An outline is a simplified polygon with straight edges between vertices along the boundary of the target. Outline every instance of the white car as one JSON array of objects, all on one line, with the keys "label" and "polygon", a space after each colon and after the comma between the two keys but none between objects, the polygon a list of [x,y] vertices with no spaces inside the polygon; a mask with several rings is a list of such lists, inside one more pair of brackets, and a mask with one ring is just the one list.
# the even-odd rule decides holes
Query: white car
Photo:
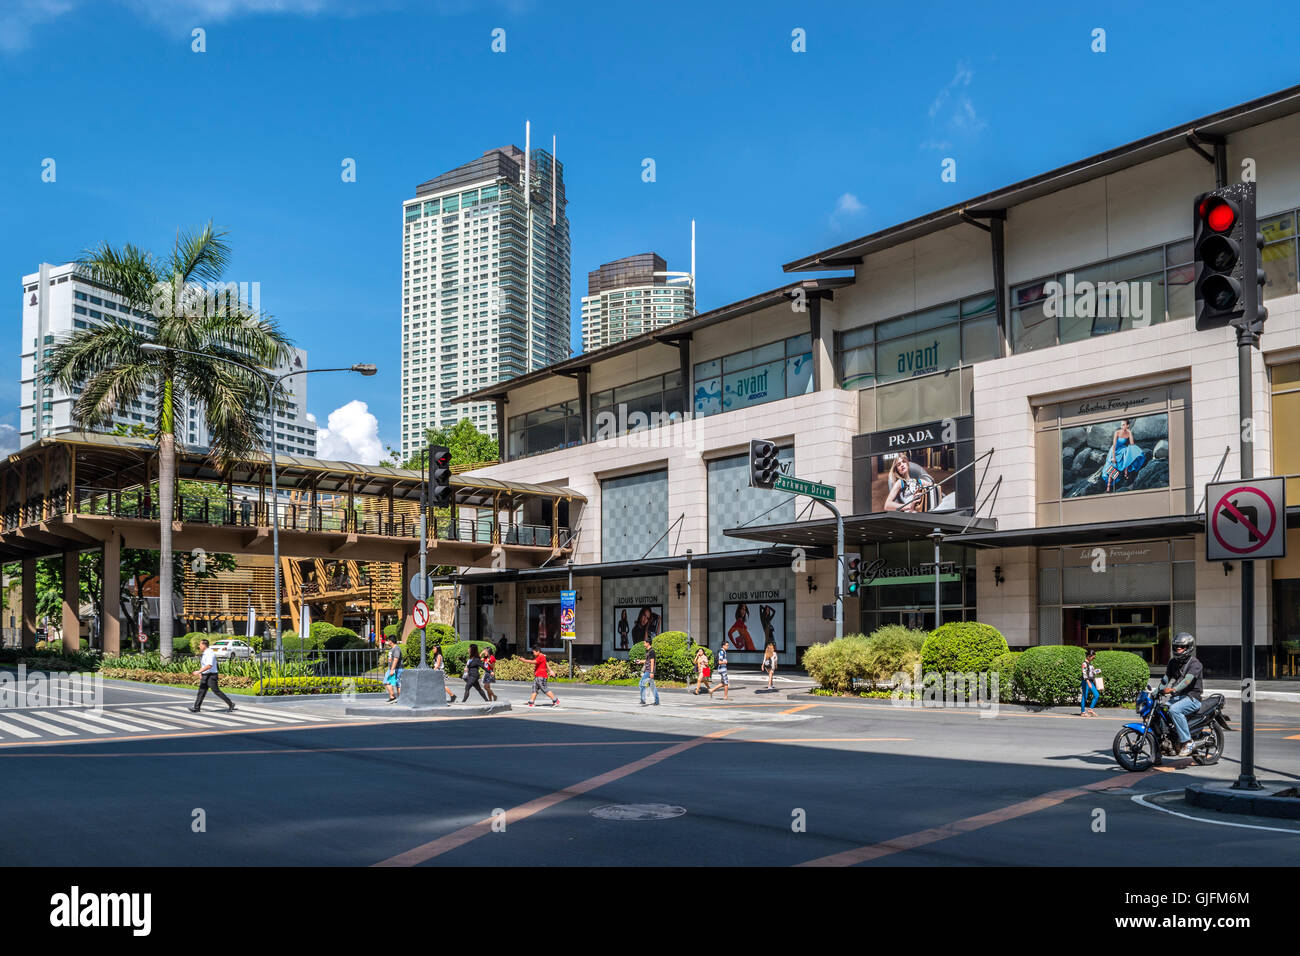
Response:
[{"label": "white car", "polygon": [[242,640],[219,640],[211,645],[217,660],[246,659],[252,658],[252,647]]}]

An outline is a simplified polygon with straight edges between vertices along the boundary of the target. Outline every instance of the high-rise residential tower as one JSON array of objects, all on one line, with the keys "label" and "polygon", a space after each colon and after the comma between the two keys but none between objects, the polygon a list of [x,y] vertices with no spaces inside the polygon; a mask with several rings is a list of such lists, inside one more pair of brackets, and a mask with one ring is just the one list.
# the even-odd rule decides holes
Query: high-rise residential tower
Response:
[{"label": "high-rise residential tower", "polygon": [[651,251],[605,263],[588,273],[588,294],[581,299],[583,352],[589,352],[690,317],[696,313],[691,273],[667,273],[665,260]]},{"label": "high-rise residential tower", "polygon": [[570,354],[570,243],[562,165],[544,150],[521,150],[513,145],[489,150],[477,159],[417,186],[416,197],[403,203],[402,359],[402,457],[416,456],[429,429],[450,426],[466,416],[483,432],[498,436],[497,410],[493,403],[453,404],[453,398],[500,380],[513,378],[563,359]]},{"label": "high-rise residential tower", "polygon": [[[129,307],[117,294],[78,273],[75,263],[57,265],[42,264],[37,272],[23,276],[20,357],[20,399],[19,422],[20,444],[76,429],[70,412],[81,387],[70,390],[42,383],[43,365],[56,342],[74,331],[109,323],[127,323],[141,333],[154,329],[154,318],[149,314]],[[296,376],[286,382],[288,406],[276,415],[275,442],[278,453],[316,456],[317,425],[308,419],[306,376]],[[139,399],[118,409],[112,422],[129,428],[138,424],[152,431],[157,428],[157,390],[146,387]],[[193,403],[185,409],[178,436],[184,444],[206,449],[211,442],[201,406]],[[288,363],[274,370],[277,374],[306,367],[307,353],[296,347]],[[263,448],[271,440],[270,423],[263,414],[259,431]]]}]

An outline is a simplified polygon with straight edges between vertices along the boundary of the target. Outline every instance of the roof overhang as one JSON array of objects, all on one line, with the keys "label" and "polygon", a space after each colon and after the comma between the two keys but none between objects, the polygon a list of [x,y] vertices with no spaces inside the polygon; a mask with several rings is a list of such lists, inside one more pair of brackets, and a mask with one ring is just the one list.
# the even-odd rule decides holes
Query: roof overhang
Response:
[{"label": "roof overhang", "polygon": [[1191,148],[1193,143],[1211,143],[1218,138],[1300,111],[1300,86],[1295,86],[1161,132],[892,227],[853,240],[783,265],[785,272],[821,271],[846,268],[861,264],[866,256],[982,217],[987,217],[1024,203],[1099,178]]},{"label": "roof overhang", "polygon": [[[844,516],[845,547],[925,539],[937,530],[948,540],[963,533],[968,527],[983,531],[996,529],[996,520],[957,513],[920,513],[881,512],[877,513]],[[837,530],[835,518],[726,529],[724,534],[733,537],[803,548],[828,548],[833,555],[836,542]]]},{"label": "roof overhang", "polygon": [[977,531],[953,539],[951,543],[983,548],[1036,547],[1064,546],[1192,535],[1204,531],[1204,514],[1191,514],[1116,521],[997,531]]},{"label": "roof overhang", "polygon": [[[792,557],[790,547],[775,546],[769,547],[694,555],[678,555],[629,561],[574,564],[572,570],[573,577],[595,577],[612,579],[666,574],[670,571],[683,569],[688,565],[697,570],[733,570],[789,565]],[[435,579],[444,582],[459,582],[465,584],[491,584],[507,582],[527,582],[566,578],[571,571],[566,563],[542,568],[493,571],[472,570],[461,576],[448,575]],[[807,555],[811,557],[831,556],[831,552],[819,552]]]},{"label": "roof overhang", "polygon": [[800,280],[654,330],[592,352],[588,352],[515,378],[502,381],[452,399],[457,403],[496,400],[521,387],[556,375],[571,376],[579,371],[589,369],[594,363],[658,344],[674,345],[690,337],[695,331],[788,301],[801,295],[808,298],[822,298],[834,295],[833,291],[855,282],[853,275]]}]

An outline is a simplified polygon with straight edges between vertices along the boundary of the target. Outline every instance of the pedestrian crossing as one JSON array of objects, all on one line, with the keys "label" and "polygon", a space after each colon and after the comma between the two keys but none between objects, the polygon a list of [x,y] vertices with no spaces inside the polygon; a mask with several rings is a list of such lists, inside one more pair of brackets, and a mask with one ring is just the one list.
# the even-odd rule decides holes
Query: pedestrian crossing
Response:
[{"label": "pedestrian crossing", "polygon": [[181,734],[244,729],[270,729],[330,722],[331,718],[298,712],[283,712],[266,707],[241,707],[232,713],[220,707],[193,713],[186,702],[154,704],[108,705],[98,708],[79,708],[73,707],[0,710],[0,744],[39,743],[54,741],[93,740],[99,738],[117,738],[134,735]]}]

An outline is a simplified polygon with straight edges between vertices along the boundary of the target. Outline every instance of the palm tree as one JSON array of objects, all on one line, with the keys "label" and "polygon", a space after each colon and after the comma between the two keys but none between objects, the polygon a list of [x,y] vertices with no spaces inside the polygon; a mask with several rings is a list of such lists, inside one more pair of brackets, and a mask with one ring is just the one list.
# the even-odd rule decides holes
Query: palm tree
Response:
[{"label": "palm tree", "polygon": [[[224,235],[209,224],[192,232],[179,231],[170,255],[159,258],[129,243],[117,249],[107,243],[88,251],[77,261],[80,274],[122,296],[132,309],[153,314],[153,327],[141,332],[124,318],[74,332],[54,346],[44,376],[44,383],[82,389],[72,409],[73,420],[84,429],[108,426],[114,413],[129,407],[146,388],[157,388],[158,422],[160,541],[159,581],[160,650],[165,659],[172,655],[173,612],[172,521],[176,471],[176,444],[188,404],[202,405],[212,440],[211,453],[220,465],[248,455],[258,447],[259,417],[267,407],[266,388],[257,373],[233,363],[273,368],[291,358],[291,345],[270,316],[259,313],[239,296],[233,284],[221,285],[231,254]],[[205,357],[148,348],[191,351]]]}]

